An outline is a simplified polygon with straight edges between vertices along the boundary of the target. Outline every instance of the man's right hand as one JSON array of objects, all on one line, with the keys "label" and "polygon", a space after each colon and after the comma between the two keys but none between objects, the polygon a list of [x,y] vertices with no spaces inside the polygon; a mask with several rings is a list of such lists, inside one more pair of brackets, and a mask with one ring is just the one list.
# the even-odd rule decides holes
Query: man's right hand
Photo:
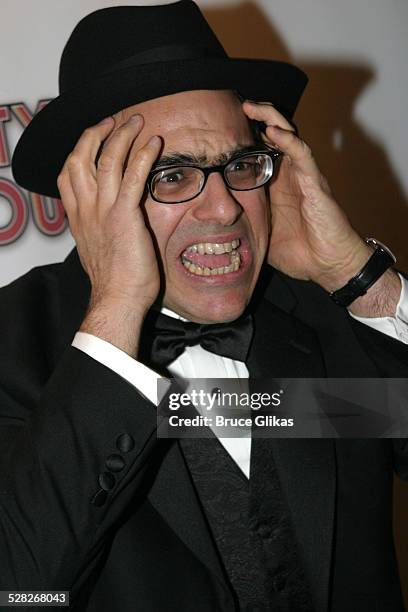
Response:
[{"label": "man's right hand", "polygon": [[[156,135],[138,150],[135,140],[143,128],[143,117],[135,115],[115,130],[114,118],[110,117],[85,131],[67,160],[58,179],[58,186],[82,264],[90,279],[92,288],[89,308],[80,330],[97,336],[110,342],[133,356],[137,354],[138,340],[144,316],[157,297],[160,286],[158,264],[151,236],[146,226],[140,204],[148,174],[161,149],[162,141]],[[102,151],[97,162],[97,156],[103,143]]]}]

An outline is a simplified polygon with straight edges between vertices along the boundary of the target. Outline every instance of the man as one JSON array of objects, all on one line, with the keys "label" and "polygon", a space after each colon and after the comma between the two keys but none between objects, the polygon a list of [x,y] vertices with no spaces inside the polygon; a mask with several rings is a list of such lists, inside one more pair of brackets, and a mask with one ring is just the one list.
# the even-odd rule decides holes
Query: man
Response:
[{"label": "man", "polygon": [[[407,348],[395,338],[406,329],[404,281],[390,266],[392,259],[385,249],[369,246],[353,230],[329,190],[307,146],[297,137],[290,120],[306,81],[298,69],[281,63],[228,59],[193,2],[185,0],[168,6],[108,8],[88,16],[77,26],[64,51],[60,74],[61,95],[33,120],[16,149],[13,165],[18,182],[30,189],[62,198],[77,246],[64,263],[38,268],[1,291],[3,460],[1,504],[3,589],[70,590],[72,607],[81,610],[368,610],[402,610],[391,528],[392,469],[407,477],[408,463],[404,440],[258,440],[219,444],[218,440],[157,440],[156,371],[185,376],[232,377],[407,376]],[[195,345],[173,352],[175,341],[160,352],[160,326],[173,330],[168,317],[189,321],[182,333],[196,335]],[[191,327],[194,323],[214,325],[218,337],[237,335],[241,340],[221,343],[220,355],[205,349],[209,327]],[[271,278],[264,259],[278,270]],[[241,102],[236,92],[259,103]],[[347,283],[363,269],[360,282]],[[265,126],[260,133],[251,121]],[[170,317],[157,316],[162,307]],[[41,145],[42,155],[31,155]]]}]

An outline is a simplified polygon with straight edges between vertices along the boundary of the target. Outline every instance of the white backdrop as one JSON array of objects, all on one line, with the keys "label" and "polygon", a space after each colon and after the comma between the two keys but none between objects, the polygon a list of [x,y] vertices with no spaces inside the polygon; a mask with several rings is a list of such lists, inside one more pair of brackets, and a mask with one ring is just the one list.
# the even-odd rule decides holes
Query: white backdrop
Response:
[{"label": "white backdrop", "polygon": [[[201,0],[201,4],[219,33],[228,32],[227,49],[235,54],[269,55],[291,60],[308,70],[315,77],[311,87],[312,96],[300,112],[301,126],[317,148],[318,158],[331,179],[334,167],[344,172],[334,176],[339,191],[349,208],[364,199],[364,183],[374,182],[375,192],[392,179],[392,188],[379,196],[375,209],[377,215],[384,211],[385,233],[398,243],[405,237],[405,216],[401,214],[402,202],[406,213],[408,142],[407,136],[408,80],[408,2],[404,0],[311,0],[304,2],[293,0],[255,0],[251,2]],[[78,20],[90,11],[109,5],[160,4],[164,1],[137,2],[96,0],[1,0],[0,67],[0,285],[5,284],[34,266],[62,259],[74,244],[61,216],[61,210],[55,202],[34,200],[16,189],[9,168],[11,154],[24,123],[35,110],[39,102],[56,96],[59,58],[66,40]],[[375,150],[372,168],[366,166],[361,191],[356,191],[362,159],[369,160]],[[246,35],[251,27],[259,30],[251,40]],[[364,216],[370,217],[370,202],[365,202]],[[351,87],[352,92],[344,101],[342,94]],[[354,156],[355,164],[344,163]],[[238,24],[240,15],[246,22]],[[367,227],[377,228],[381,222]],[[237,18],[230,20],[229,12]],[[270,32],[271,46],[267,39]]]}]

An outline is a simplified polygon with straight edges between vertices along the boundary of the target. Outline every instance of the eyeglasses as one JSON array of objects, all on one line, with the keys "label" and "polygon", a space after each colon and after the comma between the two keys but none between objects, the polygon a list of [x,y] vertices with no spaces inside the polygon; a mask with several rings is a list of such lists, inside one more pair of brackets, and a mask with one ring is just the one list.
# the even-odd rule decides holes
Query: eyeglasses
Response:
[{"label": "eyeglasses", "polygon": [[238,155],[224,164],[207,167],[202,167],[191,165],[173,165],[152,171],[149,175],[147,183],[150,194],[153,200],[160,203],[173,204],[183,203],[191,200],[198,196],[204,189],[210,174],[217,172],[221,174],[227,187],[235,191],[247,191],[259,188],[267,183],[276,172],[278,160],[282,154],[279,150],[260,150]]}]

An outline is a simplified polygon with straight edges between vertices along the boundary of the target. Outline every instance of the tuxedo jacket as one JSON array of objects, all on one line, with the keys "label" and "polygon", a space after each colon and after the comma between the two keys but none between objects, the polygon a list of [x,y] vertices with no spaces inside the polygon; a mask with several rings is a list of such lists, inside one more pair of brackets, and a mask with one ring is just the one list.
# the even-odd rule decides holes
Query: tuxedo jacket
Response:
[{"label": "tuxedo jacket", "polygon": [[[0,590],[70,590],[72,608],[91,612],[236,611],[235,600],[178,441],[156,438],[156,408],[125,380],[105,366],[70,345],[87,309],[90,286],[75,249],[63,263],[38,267],[0,291]],[[275,464],[289,509],[316,612],[395,612],[403,610],[392,533],[392,492],[393,472],[408,479],[408,450],[406,440],[376,439],[275,439],[271,441]],[[355,321],[314,284],[294,280],[268,269],[260,281],[254,301],[255,332],[247,362],[250,377],[406,377],[408,373],[408,347]]]}]

